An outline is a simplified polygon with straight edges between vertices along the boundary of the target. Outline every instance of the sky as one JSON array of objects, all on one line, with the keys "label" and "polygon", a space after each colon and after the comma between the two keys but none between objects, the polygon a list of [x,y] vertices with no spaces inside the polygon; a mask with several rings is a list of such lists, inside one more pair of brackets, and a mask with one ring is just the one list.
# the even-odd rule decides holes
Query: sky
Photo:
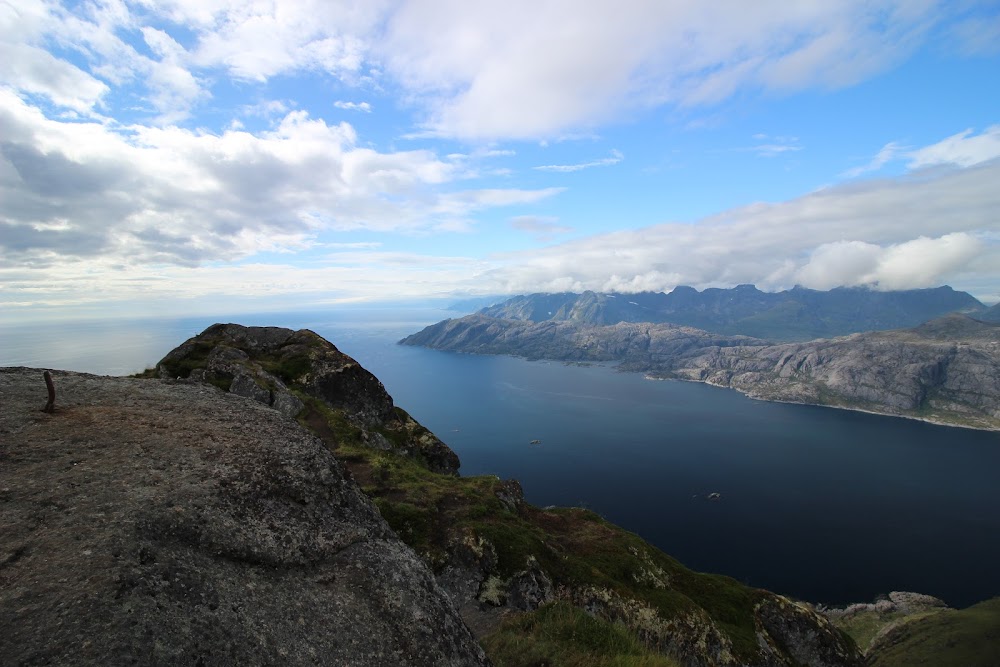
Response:
[{"label": "sky", "polygon": [[61,2],[0,0],[0,321],[248,311],[553,291],[668,291],[681,284],[702,289],[752,283],[765,290],[862,286],[885,290],[951,285],[990,303],[1000,301],[1000,0],[799,0],[696,0],[316,1],[161,0]]}]

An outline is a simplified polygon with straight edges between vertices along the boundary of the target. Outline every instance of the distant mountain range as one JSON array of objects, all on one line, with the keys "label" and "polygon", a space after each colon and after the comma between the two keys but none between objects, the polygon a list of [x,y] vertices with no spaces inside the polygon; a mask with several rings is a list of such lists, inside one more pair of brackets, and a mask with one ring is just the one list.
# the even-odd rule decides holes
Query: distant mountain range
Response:
[{"label": "distant mountain range", "polygon": [[1000,309],[989,309],[971,295],[948,287],[900,291],[877,291],[865,288],[837,288],[826,292],[799,287],[779,292],[764,292],[751,285],[741,285],[730,289],[707,289],[700,292],[691,287],[679,286],[669,293],[647,292],[632,294],[584,292],[517,296],[478,312],[492,318],[535,322],[564,321],[594,325],[610,325],[622,322],[668,323],[692,327],[715,333],[746,335],[773,341],[799,341],[869,331],[911,327],[952,312],[960,312],[976,316],[981,313],[1000,321]]},{"label": "distant mountain range", "polygon": [[[823,292],[799,288],[769,295],[749,285],[732,289],[698,291],[682,287],[679,294],[541,294],[517,297],[469,316],[440,322],[402,340],[402,344],[481,354],[503,354],[568,361],[618,361],[622,370],[645,372],[651,377],[693,380],[733,388],[756,398],[832,406],[931,420],[942,423],[1000,430],[1000,323],[985,321],[999,314],[997,306],[989,309],[969,295],[947,287],[899,292],[842,289]],[[832,331],[846,336],[805,340],[804,331]],[[865,329],[886,329],[902,322],[912,327],[862,333]],[[697,328],[688,323],[701,322],[707,328]]]}]

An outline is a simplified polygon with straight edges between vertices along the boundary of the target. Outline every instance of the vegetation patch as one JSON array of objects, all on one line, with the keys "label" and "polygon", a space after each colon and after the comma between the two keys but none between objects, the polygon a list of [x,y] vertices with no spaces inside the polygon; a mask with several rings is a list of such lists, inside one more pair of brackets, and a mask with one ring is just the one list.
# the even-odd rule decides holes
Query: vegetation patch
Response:
[{"label": "vegetation patch", "polygon": [[260,361],[262,368],[273,375],[278,377],[287,384],[291,384],[309,372],[312,366],[312,361],[308,355],[304,353],[298,353],[292,355],[266,359]]},{"label": "vegetation patch", "polygon": [[553,603],[543,606],[533,613],[519,614],[505,621],[498,631],[484,639],[483,646],[497,667],[536,667],[542,665],[553,667],[676,667],[677,663],[645,646],[629,631],[621,625],[596,618],[577,608],[565,603]]},{"label": "vegetation patch", "polygon": [[946,610],[921,616],[903,623],[876,641],[868,656],[868,664],[874,667],[913,667],[924,666],[947,667],[953,666],[972,667],[983,667],[1000,665],[1000,598],[995,598],[962,610]]},{"label": "vegetation patch", "polygon": [[196,340],[191,343],[190,349],[182,359],[165,360],[161,363],[170,377],[188,378],[193,370],[206,367],[208,355],[216,345],[217,341]]},{"label": "vegetation patch", "polygon": [[589,586],[639,601],[655,609],[665,622],[679,614],[704,610],[732,642],[736,654],[749,659],[757,654],[753,608],[759,593],[725,576],[695,573],[640,539],[588,510],[577,508],[540,509],[523,502],[513,512],[497,498],[503,483],[494,476],[458,477],[432,472],[419,459],[365,446],[360,428],[354,427],[342,412],[331,409],[315,399],[303,395],[307,408],[300,419],[317,433],[325,434],[334,452],[376,504],[393,530],[436,569],[444,564],[454,543],[467,534],[490,542],[498,560],[491,575],[505,581],[524,569],[532,556],[557,585],[575,589]]}]

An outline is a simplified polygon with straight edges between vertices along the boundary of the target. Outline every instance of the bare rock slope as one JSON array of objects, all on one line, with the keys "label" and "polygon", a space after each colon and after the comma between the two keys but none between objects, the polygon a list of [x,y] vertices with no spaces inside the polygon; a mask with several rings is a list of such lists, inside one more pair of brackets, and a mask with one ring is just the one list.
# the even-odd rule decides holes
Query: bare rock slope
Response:
[{"label": "bare rock slope", "polygon": [[7,367],[0,370],[0,624],[0,663],[7,665],[295,665],[483,665],[487,659],[425,564],[399,539],[321,441],[272,408],[206,384],[104,377],[56,371],[57,410],[44,414],[45,390],[40,370]]}]

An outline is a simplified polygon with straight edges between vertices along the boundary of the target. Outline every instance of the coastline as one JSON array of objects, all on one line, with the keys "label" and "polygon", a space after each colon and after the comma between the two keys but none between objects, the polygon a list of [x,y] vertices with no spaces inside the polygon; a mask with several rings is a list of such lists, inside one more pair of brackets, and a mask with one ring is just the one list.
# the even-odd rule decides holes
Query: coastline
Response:
[{"label": "coastline", "polygon": [[[660,377],[643,372],[643,378],[648,381],[666,381],[687,382],[706,385],[738,392],[749,399],[765,402],[836,409],[873,415],[883,417],[891,417],[912,420],[945,427],[960,428],[979,431],[1000,433],[1000,426],[996,427],[978,426],[937,420],[930,418],[895,413],[881,412],[864,408],[830,404],[806,402],[756,396],[731,386],[704,380],[698,380],[676,377]],[[624,372],[641,372],[643,371],[620,371]]]}]

